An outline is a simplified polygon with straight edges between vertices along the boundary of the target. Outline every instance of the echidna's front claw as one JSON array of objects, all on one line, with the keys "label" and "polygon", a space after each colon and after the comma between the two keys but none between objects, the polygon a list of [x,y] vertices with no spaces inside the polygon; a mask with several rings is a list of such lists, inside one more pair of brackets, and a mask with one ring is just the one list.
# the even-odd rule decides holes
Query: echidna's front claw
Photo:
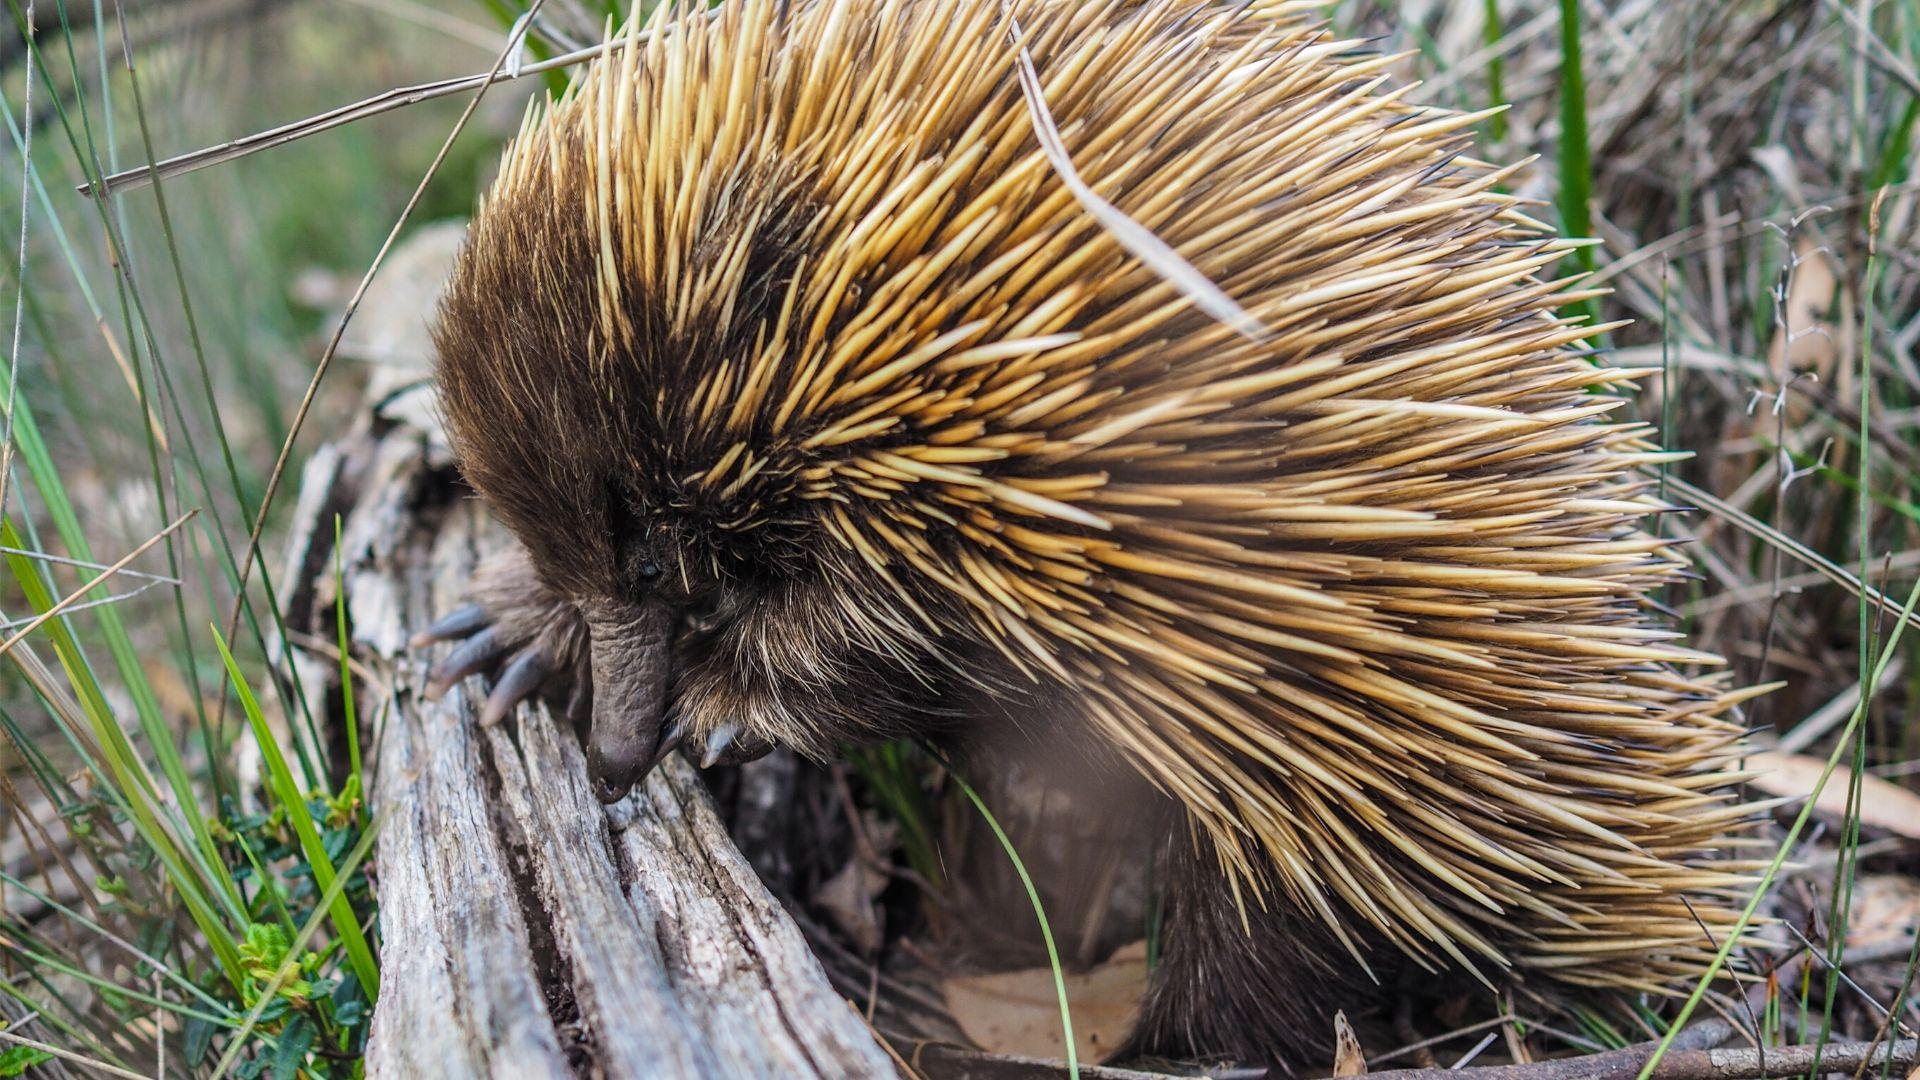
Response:
[{"label": "echidna's front claw", "polygon": [[677,709],[670,708],[661,731],[661,736],[648,767],[649,772],[655,768],[683,743],[686,733],[682,719]]},{"label": "echidna's front claw", "polygon": [[507,651],[508,644],[502,637],[497,626],[487,625],[467,639],[429,671],[426,694],[430,700],[436,700],[458,681],[487,667]]},{"label": "echidna's front claw", "polygon": [[521,702],[534,696],[552,673],[552,664],[546,654],[533,646],[521,651],[501,672],[480,713],[479,722],[483,727],[494,725],[511,713]]},{"label": "echidna's front claw", "polygon": [[519,704],[548,689],[564,694],[566,682],[574,680],[576,692],[585,681],[584,629],[574,605],[542,583],[522,546],[514,545],[485,558],[475,570],[466,600],[410,637],[410,648],[422,649],[446,642],[456,643],[449,653],[429,668],[423,694],[430,700],[443,696],[454,684],[474,674],[484,674],[493,685],[478,718],[481,724],[493,724],[506,717]]},{"label": "echidna's front claw", "polygon": [[735,721],[718,727],[708,734],[705,747],[700,758],[700,765],[703,769],[713,766],[733,743],[741,731],[741,725]]},{"label": "echidna's front claw", "polygon": [[423,648],[435,643],[465,638],[483,629],[493,621],[484,606],[476,602],[470,602],[460,606],[413,635],[409,641],[409,647],[416,649]]},{"label": "echidna's front claw", "polygon": [[718,765],[738,766],[754,761],[772,752],[774,744],[748,731],[742,730],[726,745],[715,751],[710,744],[708,755],[702,759],[702,768]]}]

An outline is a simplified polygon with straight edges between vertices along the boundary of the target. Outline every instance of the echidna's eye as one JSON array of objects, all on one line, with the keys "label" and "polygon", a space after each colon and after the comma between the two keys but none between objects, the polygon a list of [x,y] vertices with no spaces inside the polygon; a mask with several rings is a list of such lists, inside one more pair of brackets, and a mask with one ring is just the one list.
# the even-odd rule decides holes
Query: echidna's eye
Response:
[{"label": "echidna's eye", "polygon": [[662,571],[658,564],[650,559],[641,564],[638,570],[639,576],[643,582],[652,583],[661,576]]}]

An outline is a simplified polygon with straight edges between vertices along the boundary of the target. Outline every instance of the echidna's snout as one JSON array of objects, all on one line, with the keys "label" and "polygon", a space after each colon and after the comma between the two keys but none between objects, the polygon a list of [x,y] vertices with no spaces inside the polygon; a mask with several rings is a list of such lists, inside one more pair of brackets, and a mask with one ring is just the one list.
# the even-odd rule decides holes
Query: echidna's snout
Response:
[{"label": "echidna's snout", "polygon": [[671,723],[665,707],[671,678],[671,644],[680,614],[667,601],[653,596],[640,602],[606,602],[584,611],[588,627],[592,685],[591,719],[587,753],[590,781],[599,800],[608,803],[620,800],[679,742],[679,725]]}]

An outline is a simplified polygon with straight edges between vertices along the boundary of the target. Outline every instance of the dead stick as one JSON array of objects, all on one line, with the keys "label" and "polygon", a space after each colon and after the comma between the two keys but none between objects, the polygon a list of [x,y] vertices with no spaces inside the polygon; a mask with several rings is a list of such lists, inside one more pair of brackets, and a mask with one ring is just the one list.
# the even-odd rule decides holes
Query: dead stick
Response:
[{"label": "dead stick", "polygon": [[[1877,1071],[1891,1066],[1897,1076],[1905,1076],[1920,1059],[1920,1042],[1906,1040],[1890,1044],[1844,1043],[1767,1048],[1744,1047],[1706,1050],[1669,1050],[1650,1075],[1650,1080],[1765,1080],[1803,1075],[1816,1066],[1823,1072],[1852,1072],[1863,1068]],[[1633,1080],[1657,1050],[1657,1043],[1645,1043],[1617,1050],[1523,1064],[1480,1067],[1465,1070],[1427,1069],[1397,1070],[1369,1073],[1369,1080],[1459,1080],[1465,1074],[1476,1080]]]},{"label": "dead stick", "polygon": [[0,643],[0,657],[10,652],[18,643],[47,622],[74,605],[90,592],[124,570],[128,564],[177,529],[197,513],[197,508],[187,511],[112,565],[105,567],[91,579],[24,625]]},{"label": "dead stick", "polygon": [[[1676,476],[1668,476],[1666,482],[1684,498],[1726,520],[1742,531],[1798,560],[1857,597],[1897,617],[1904,614],[1903,605],[1891,596],[1863,582],[1847,569],[1716,496]],[[1920,613],[1904,616],[1909,625],[1920,630]]]},{"label": "dead stick", "polygon": [[[589,61],[615,49],[648,40],[652,31],[642,32],[505,71],[500,63],[490,72],[398,88],[291,123],[153,163],[127,169],[102,178],[97,189],[109,194],[125,191],[270,149],[392,110],[502,82],[511,81]],[[80,184],[75,190],[90,196],[97,192],[94,184]]]},{"label": "dead stick", "polygon": [[[1698,1050],[1668,1050],[1649,1080],[1777,1080],[1806,1074],[1817,1065],[1823,1074],[1892,1068],[1895,1076],[1905,1076],[1920,1060],[1920,1044],[1907,1040],[1890,1044],[1838,1043],[1758,1049],[1750,1047]],[[1378,1071],[1365,1074],[1366,1080],[1633,1080],[1659,1046],[1650,1042],[1611,1051],[1525,1063],[1460,1069],[1428,1068]],[[930,1074],[967,1080],[1043,1080],[1068,1074],[1063,1062],[988,1054],[945,1047],[927,1047],[917,1056]],[[1106,1066],[1082,1066],[1081,1075],[1099,1080],[1159,1080],[1167,1074]],[[1258,1075],[1258,1070],[1234,1069],[1231,1076]]]}]

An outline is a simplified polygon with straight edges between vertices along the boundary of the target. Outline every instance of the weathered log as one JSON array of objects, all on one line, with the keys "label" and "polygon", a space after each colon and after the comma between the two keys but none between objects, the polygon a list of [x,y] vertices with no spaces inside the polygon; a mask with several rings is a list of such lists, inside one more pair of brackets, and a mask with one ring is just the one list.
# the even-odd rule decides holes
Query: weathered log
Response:
[{"label": "weathered log", "polygon": [[674,758],[623,803],[602,808],[589,793],[579,742],[542,707],[523,708],[515,721],[482,730],[474,718],[484,685],[478,677],[435,703],[421,697],[425,662],[407,649],[407,633],[457,601],[481,551],[503,539],[455,478],[434,438],[394,408],[314,457],[304,475],[292,562],[293,628],[331,637],[333,514],[343,517],[343,586],[356,661],[370,678],[356,689],[360,715],[369,722],[370,805],[380,830],[375,856],[383,979],[367,1055],[371,1076],[891,1076],[895,1067],[864,1021],[832,988],[797,927],[735,849],[697,774]]}]

